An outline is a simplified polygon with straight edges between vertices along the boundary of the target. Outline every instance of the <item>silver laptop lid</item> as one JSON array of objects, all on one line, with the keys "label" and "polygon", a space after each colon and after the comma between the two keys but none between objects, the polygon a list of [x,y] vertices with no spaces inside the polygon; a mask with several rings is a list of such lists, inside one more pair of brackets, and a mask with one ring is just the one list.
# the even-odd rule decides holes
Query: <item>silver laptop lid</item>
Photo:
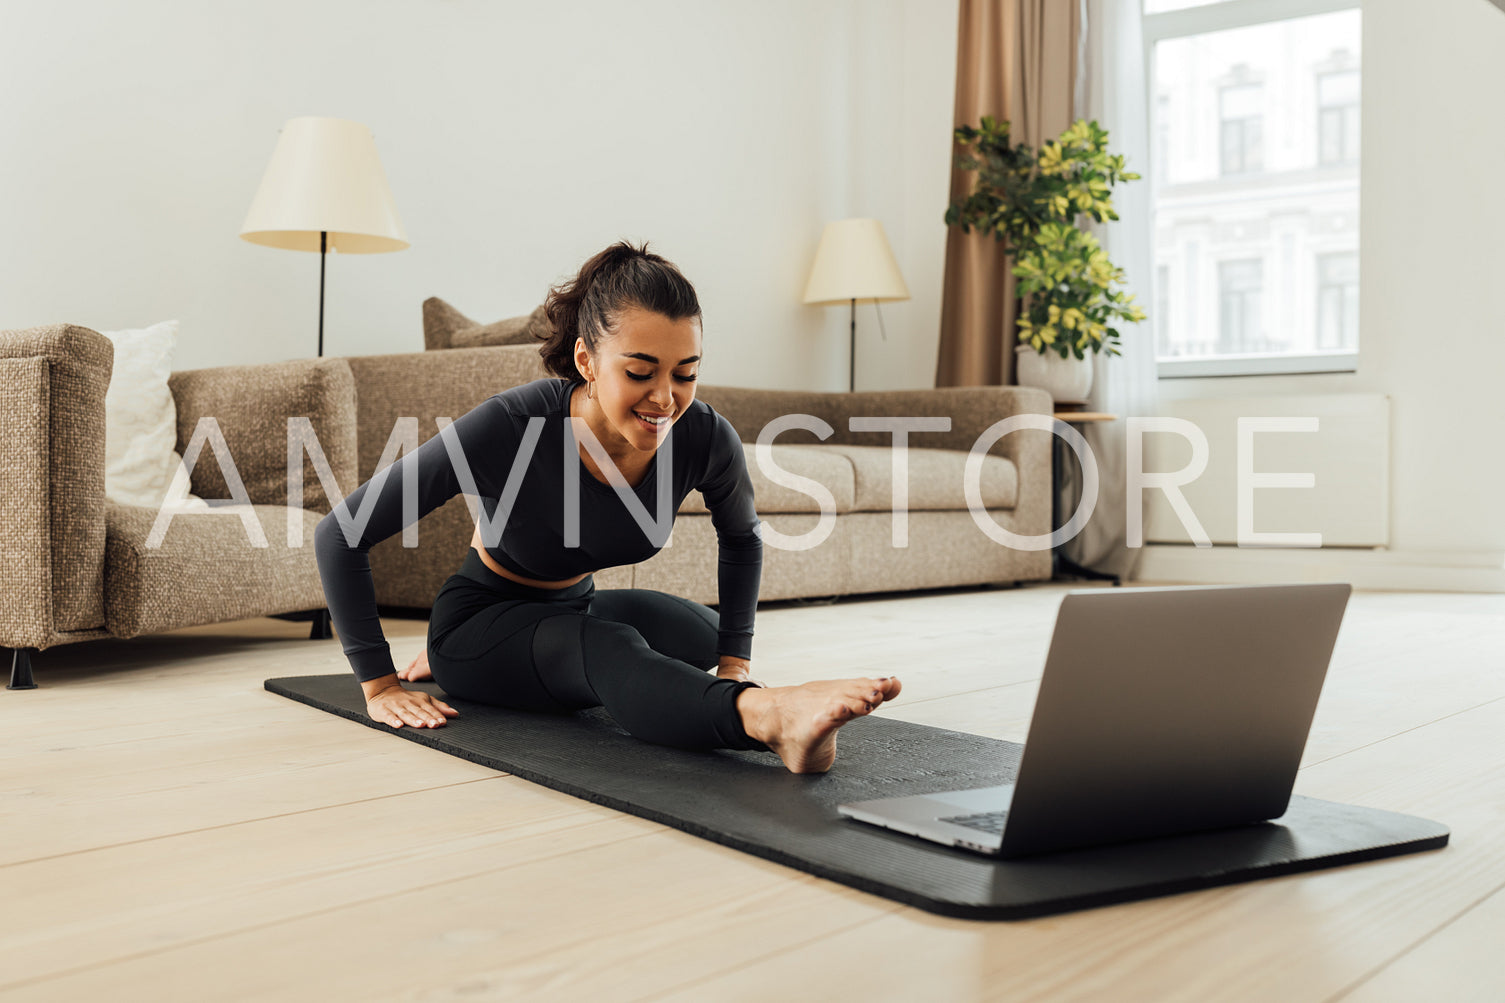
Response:
[{"label": "silver laptop lid", "polygon": [[1069,593],[1061,604],[1021,763],[1001,852],[1008,856],[1270,819],[1285,811],[1349,594],[1348,583],[1299,585],[1130,588]]}]

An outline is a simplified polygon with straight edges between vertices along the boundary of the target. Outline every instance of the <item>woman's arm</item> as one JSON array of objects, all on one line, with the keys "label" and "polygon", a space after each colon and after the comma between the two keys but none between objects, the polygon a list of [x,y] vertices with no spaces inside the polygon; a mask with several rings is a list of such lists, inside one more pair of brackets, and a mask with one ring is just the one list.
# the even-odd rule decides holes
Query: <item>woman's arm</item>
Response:
[{"label": "woman's arm", "polygon": [[[369,548],[412,524],[459,492],[460,482],[443,435],[434,435],[419,447],[371,476],[320,521],[315,532],[315,550],[327,606],[347,660],[370,697],[367,683],[382,682],[384,686],[399,685],[389,647],[381,629],[369,559]],[[465,462],[472,467],[470,477],[485,490],[490,488],[489,458],[506,451],[516,438],[507,407],[493,396],[451,425]]]},{"label": "woman's arm", "polygon": [[751,482],[746,466],[745,455],[735,430],[725,418],[713,412],[716,422],[711,439],[706,476],[699,485],[718,537],[718,579],[719,613],[718,654],[722,672],[735,672],[749,663],[762,561],[762,544]]},{"label": "woman's arm", "polygon": [[363,694],[368,703],[375,696],[382,691],[395,686],[400,688],[401,684],[396,672],[390,675],[378,677],[374,679],[361,682]]},{"label": "woman's arm", "polygon": [[729,655],[722,655],[719,659],[717,675],[722,678],[741,680],[751,680],[751,673],[750,660]]}]

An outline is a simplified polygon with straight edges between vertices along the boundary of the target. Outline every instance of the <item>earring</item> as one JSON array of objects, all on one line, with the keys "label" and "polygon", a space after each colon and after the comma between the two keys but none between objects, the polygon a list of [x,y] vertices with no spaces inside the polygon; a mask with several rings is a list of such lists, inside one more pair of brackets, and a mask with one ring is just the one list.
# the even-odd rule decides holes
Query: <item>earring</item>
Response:
[{"label": "earring", "polygon": [[587,382],[587,399],[594,400],[594,380],[592,380]]}]

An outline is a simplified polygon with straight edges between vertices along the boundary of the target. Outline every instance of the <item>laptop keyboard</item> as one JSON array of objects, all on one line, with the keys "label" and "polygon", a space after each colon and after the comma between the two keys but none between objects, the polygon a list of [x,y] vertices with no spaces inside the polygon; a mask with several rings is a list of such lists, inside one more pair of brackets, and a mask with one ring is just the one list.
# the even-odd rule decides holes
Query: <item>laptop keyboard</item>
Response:
[{"label": "laptop keyboard", "polygon": [[1008,811],[1004,810],[945,817],[938,820],[955,824],[995,835],[1002,834]]}]

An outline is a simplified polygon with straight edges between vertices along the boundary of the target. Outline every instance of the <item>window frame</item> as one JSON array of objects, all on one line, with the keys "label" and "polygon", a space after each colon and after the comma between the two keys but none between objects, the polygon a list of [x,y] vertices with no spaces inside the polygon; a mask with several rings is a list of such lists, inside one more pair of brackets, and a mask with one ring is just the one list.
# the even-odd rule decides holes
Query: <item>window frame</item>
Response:
[{"label": "window frame", "polygon": [[[1204,5],[1157,13],[1145,13],[1143,0],[1140,4],[1146,110],[1155,109],[1154,50],[1159,41],[1347,10],[1362,10],[1362,0],[1222,0]],[[1357,372],[1359,353],[1355,350],[1284,353],[1254,353],[1205,359],[1159,360],[1157,344],[1157,372],[1160,379],[1346,372]],[[1359,67],[1361,113],[1362,107],[1363,70]],[[1163,170],[1165,166],[1151,162],[1151,170]],[[1360,160],[1362,164],[1362,131],[1360,137]],[[1146,123],[1147,131],[1153,128],[1153,121]],[[1151,231],[1155,226],[1152,206]]]}]

